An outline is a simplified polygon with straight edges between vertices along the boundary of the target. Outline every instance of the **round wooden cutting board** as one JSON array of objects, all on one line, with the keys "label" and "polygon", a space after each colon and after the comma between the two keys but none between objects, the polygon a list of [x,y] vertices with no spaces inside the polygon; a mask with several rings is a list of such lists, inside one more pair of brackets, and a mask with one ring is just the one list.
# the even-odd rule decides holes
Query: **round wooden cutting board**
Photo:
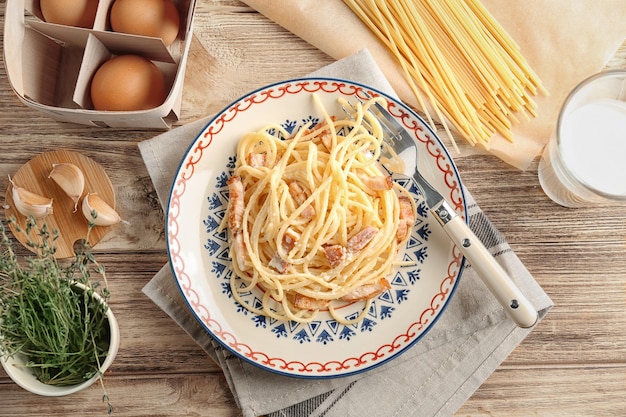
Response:
[{"label": "round wooden cutting board", "polygon": [[[41,225],[46,223],[50,231],[58,230],[59,236],[56,242],[57,250],[55,257],[61,259],[75,256],[74,245],[87,237],[88,221],[83,215],[81,210],[82,198],[88,193],[98,193],[111,207],[115,209],[115,195],[111,181],[102,167],[91,159],[77,152],[66,150],[58,150],[40,154],[22,166],[11,178],[15,185],[37,194],[53,199],[53,213],[37,221]],[[52,179],[48,177],[55,163],[71,163],[79,167],[85,176],[85,187],[78,203],[78,209],[74,212],[74,202]],[[5,200],[6,204],[5,213],[6,218],[15,217],[19,226],[24,230],[26,225],[26,217],[18,212],[15,207],[12,195],[13,186],[9,183]],[[110,230],[110,226],[94,226],[89,235],[89,244],[94,247],[106,234]],[[24,231],[18,232],[12,223],[10,227],[15,237],[28,249],[27,240],[34,240],[37,236],[27,236]]]}]

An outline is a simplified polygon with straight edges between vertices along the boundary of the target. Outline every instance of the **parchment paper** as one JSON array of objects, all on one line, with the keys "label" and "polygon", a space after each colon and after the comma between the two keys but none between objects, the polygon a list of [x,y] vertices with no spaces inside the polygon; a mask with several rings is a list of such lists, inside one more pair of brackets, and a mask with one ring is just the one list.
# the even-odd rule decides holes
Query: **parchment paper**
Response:
[{"label": "parchment paper", "polygon": [[[626,1],[620,0],[482,0],[482,2],[519,45],[523,54],[550,93],[548,97],[536,97],[539,116],[514,128],[515,142],[511,143],[497,134],[491,141],[491,152],[515,167],[524,170],[541,151],[554,128],[561,103],[572,88],[586,77],[601,70],[626,38]],[[400,68],[386,49],[342,1],[336,0],[242,0],[247,4],[285,28],[336,59],[341,59],[367,47],[396,92],[405,103],[419,109],[417,101],[409,87]],[[457,136],[458,143],[464,140]]]}]

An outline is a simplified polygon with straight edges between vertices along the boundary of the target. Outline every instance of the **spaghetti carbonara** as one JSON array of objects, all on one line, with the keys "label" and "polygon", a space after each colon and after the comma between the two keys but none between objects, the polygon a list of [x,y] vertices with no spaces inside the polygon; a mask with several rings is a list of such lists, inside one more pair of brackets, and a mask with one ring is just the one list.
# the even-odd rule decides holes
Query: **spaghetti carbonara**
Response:
[{"label": "spaghetti carbonara", "polygon": [[[335,319],[343,323],[360,321],[366,313],[371,299],[391,287],[387,279],[395,267],[398,248],[405,242],[415,221],[415,203],[408,193],[379,168],[378,162],[383,146],[381,124],[366,111],[375,101],[384,102],[382,97],[356,104],[354,116],[341,120],[329,116],[316,95],[312,96],[324,115],[322,122],[314,126],[305,126],[292,136],[282,127],[273,125],[244,136],[238,144],[235,171],[228,181],[229,201],[227,221],[234,275],[231,279],[232,294],[239,303],[252,312],[280,320],[311,321],[320,310],[328,310]],[[356,302],[363,302],[361,313],[350,321],[338,313],[339,307]],[[249,303],[241,295],[260,288],[263,294],[261,302]]]}]

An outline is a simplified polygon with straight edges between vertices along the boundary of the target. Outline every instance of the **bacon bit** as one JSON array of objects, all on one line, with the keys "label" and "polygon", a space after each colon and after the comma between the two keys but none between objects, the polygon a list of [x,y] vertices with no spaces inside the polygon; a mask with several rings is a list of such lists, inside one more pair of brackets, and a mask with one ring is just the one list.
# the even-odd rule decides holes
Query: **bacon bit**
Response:
[{"label": "bacon bit", "polygon": [[326,149],[326,150],[330,151],[332,148],[332,137],[328,131],[323,131],[319,136],[321,142]]},{"label": "bacon bit", "polygon": [[285,273],[290,265],[287,261],[283,260],[277,252],[270,261],[268,266],[270,266],[277,270],[281,274]]},{"label": "bacon bit", "polygon": [[251,153],[247,155],[247,162],[251,167],[255,167],[255,168],[264,166],[266,165],[267,155],[264,153]]},{"label": "bacon bit", "polygon": [[324,253],[332,268],[335,268],[342,264],[348,257],[351,254],[357,253],[361,250],[371,241],[378,231],[377,227],[368,226],[349,239],[347,248],[339,244],[331,245],[326,245],[323,247]]},{"label": "bacon bit", "polygon": [[[303,189],[297,182],[293,181],[288,184],[290,194],[294,201],[300,206],[305,202],[308,197]],[[316,213],[314,208],[310,205],[303,210],[302,215],[305,219],[310,219],[315,216]]]},{"label": "bacon bit", "polygon": [[328,245],[323,247],[324,253],[330,264],[332,268],[336,268],[345,260],[347,256],[347,252],[346,248],[341,245]]},{"label": "bacon bit", "polygon": [[[327,152],[328,151],[332,150],[333,145],[332,144],[332,135],[329,128],[328,128],[317,134],[318,135],[314,137],[314,141],[317,145],[318,141],[326,148]],[[324,120],[315,127],[317,128],[325,128],[328,124],[326,120]],[[337,118],[336,116],[331,116],[330,118],[332,122],[336,122]]]},{"label": "bacon bit", "polygon": [[410,229],[414,226],[415,222],[415,214],[413,210],[413,207],[408,197],[404,196],[399,196],[399,207],[400,205],[399,220],[398,227],[396,235],[397,241],[400,242],[404,241],[410,234]]},{"label": "bacon bit", "polygon": [[374,237],[377,233],[379,229],[372,226],[368,226],[360,231],[358,233],[348,240],[348,252],[355,253],[363,249]]},{"label": "bacon bit", "polygon": [[247,263],[248,259],[247,254],[245,248],[245,243],[243,238],[243,234],[240,230],[239,232],[233,234],[233,250],[235,254],[235,261],[236,261],[240,271],[244,271],[248,268]]},{"label": "bacon bit", "polygon": [[305,191],[297,182],[293,181],[288,183],[289,191],[291,196],[298,205],[300,205],[304,203],[307,197]]},{"label": "bacon bit", "polygon": [[361,181],[366,186],[373,191],[380,191],[391,190],[393,185],[392,176],[371,176],[364,174],[359,174],[358,176]]},{"label": "bacon bit", "polygon": [[288,252],[290,252],[295,246],[297,242],[300,237],[300,235],[292,229],[288,228],[285,232],[282,243],[283,248]]},{"label": "bacon bit", "polygon": [[373,298],[377,296],[383,292],[391,288],[390,283],[384,278],[382,278],[376,282],[369,284],[365,284],[361,286],[356,288],[349,293],[340,298],[345,301],[356,301],[369,299]]},{"label": "bacon bit", "polygon": [[232,176],[227,182],[229,193],[229,199],[228,222],[229,232],[232,237],[233,250],[235,254],[235,261],[242,272],[248,268],[247,263],[248,259],[242,232],[243,218],[245,209],[244,202],[244,189],[241,177],[237,176]]},{"label": "bacon bit", "polygon": [[316,299],[312,298],[296,293],[293,304],[296,308],[308,310],[319,310],[324,308],[328,305],[329,301],[325,300]]},{"label": "bacon bit", "polygon": [[243,217],[245,211],[244,200],[244,189],[242,180],[240,176],[233,176],[228,179],[227,183],[229,191],[229,199],[228,226],[233,234],[242,229]]},{"label": "bacon bit", "polygon": [[312,219],[314,217],[316,213],[314,208],[310,205],[304,209],[302,213],[302,217],[308,220]]}]

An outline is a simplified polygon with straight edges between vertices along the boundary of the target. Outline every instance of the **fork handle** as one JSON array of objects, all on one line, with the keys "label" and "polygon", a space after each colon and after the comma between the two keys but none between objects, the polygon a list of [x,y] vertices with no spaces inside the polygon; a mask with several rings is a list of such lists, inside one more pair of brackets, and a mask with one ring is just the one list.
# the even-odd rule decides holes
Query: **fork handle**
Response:
[{"label": "fork handle", "polygon": [[523,328],[533,327],[537,320],[537,311],[511,279],[508,274],[496,260],[464,221],[454,211],[445,201],[441,205],[449,207],[440,207],[431,211],[442,225],[444,230],[461,251],[490,291],[517,325]]}]

